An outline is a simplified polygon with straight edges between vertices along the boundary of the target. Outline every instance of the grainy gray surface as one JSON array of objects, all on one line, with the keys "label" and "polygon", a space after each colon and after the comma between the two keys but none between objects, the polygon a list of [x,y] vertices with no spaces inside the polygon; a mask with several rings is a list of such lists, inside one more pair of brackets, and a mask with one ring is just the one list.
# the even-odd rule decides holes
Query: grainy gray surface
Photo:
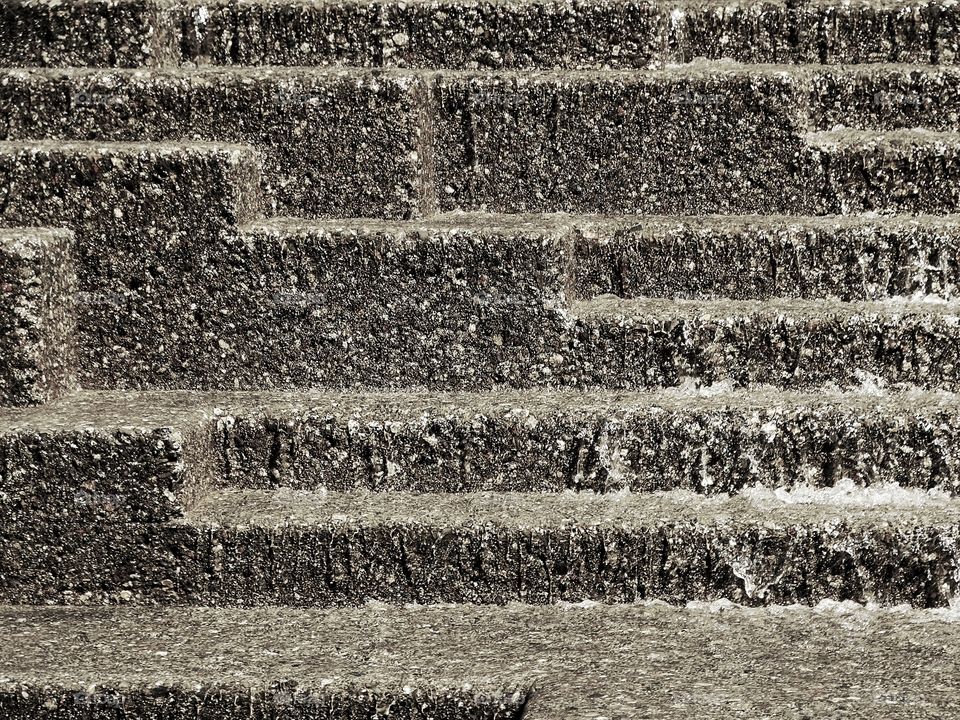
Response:
[{"label": "grainy gray surface", "polygon": [[771,216],[635,217],[599,219],[570,218],[576,236],[573,295],[582,300],[609,293],[624,298],[644,297],[703,299],[759,299],[792,298],[854,300],[881,300],[889,297],[925,295],[955,299],[959,290],[958,243],[960,236],[960,215],[907,217],[831,216],[823,217]]},{"label": "grainy gray surface", "polygon": [[6,117],[0,128],[0,136],[7,140],[49,138],[122,141],[199,140],[253,145],[263,157],[263,186],[270,214],[289,214],[303,217],[330,216],[405,217],[432,210],[432,178],[427,164],[431,130],[425,116],[425,85],[422,79],[404,72],[305,68],[192,69],[157,68],[140,70],[40,69],[0,71],[0,105]]},{"label": "grainy gray surface", "polygon": [[67,229],[17,228],[0,231],[0,358],[0,405],[38,404],[55,398],[76,388],[74,347],[76,278],[73,257],[73,234]]},{"label": "grainy gray surface", "polygon": [[579,329],[575,363],[571,363],[585,385],[626,388],[731,382],[737,385],[767,384],[788,388],[812,388],[833,384],[844,388],[869,383],[957,389],[960,369],[956,362],[960,348],[959,306],[954,302],[912,302],[901,300],[847,303],[796,299],[775,301],[743,300],[702,301],[655,299],[624,299],[608,296],[574,304]]},{"label": "grainy gray surface", "polygon": [[130,66],[174,62],[250,65],[331,65],[476,68],[482,69],[580,67],[642,68],[654,64],[684,62],[700,57],[758,63],[956,63],[958,14],[955,4],[942,0],[922,0],[908,4],[894,1],[778,0],[591,0],[563,1],[435,0],[409,3],[395,0],[346,0],[336,3],[307,0],[86,0],[64,3],[53,0],[7,0],[0,14],[0,39],[7,40],[0,57],[5,65],[69,65]]},{"label": "grainy gray surface", "polygon": [[[11,720],[57,720],[134,709],[178,720],[197,716],[222,719],[276,712],[283,718],[368,717],[387,706],[400,717],[481,718],[529,718],[557,720],[608,718],[713,718],[766,717],[782,720],[818,717],[853,719],[934,719],[956,715],[958,624],[952,617],[928,612],[826,606],[815,609],[674,608],[655,605],[608,607],[440,607],[394,608],[374,604],[347,611],[181,609],[173,610],[6,608],[0,614],[7,649],[0,660],[0,706]],[[451,696],[464,701],[461,707],[443,699]]]}]

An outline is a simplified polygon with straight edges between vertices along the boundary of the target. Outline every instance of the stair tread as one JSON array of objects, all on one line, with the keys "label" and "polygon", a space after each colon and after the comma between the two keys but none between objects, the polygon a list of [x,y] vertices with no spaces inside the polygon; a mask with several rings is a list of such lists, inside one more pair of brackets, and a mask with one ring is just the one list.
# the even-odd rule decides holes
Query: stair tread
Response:
[{"label": "stair tread", "polygon": [[224,489],[207,494],[189,509],[184,519],[173,522],[202,526],[282,528],[348,524],[369,527],[412,523],[444,528],[490,524],[500,528],[560,528],[573,526],[640,527],[681,524],[778,527],[838,523],[851,527],[960,525],[960,502],[943,493],[882,487],[861,489],[846,488],[793,491],[778,495],[768,490],[746,490],[735,496],[705,496],[682,490],[651,493],[596,493],[586,492],[536,493],[420,493],[356,491],[341,493],[318,491]]},{"label": "stair tread", "polygon": [[629,317],[660,316],[677,317],[771,315],[787,315],[801,318],[820,317],[826,315],[880,317],[911,315],[925,315],[951,317],[960,314],[960,302],[954,300],[894,298],[872,301],[843,301],[824,299],[779,298],[768,300],[739,300],[727,299],[705,300],[658,298],[622,298],[610,296],[600,296],[592,299],[577,301],[573,306],[573,312],[584,316],[617,314]]},{"label": "stair tread", "polygon": [[795,710],[835,718],[934,718],[955,714],[960,627],[953,612],[867,608],[831,602],[812,608],[748,609],[721,603],[677,608],[653,603],[623,606],[539,607],[511,604],[504,607],[434,606],[400,608],[374,604],[343,610],[169,608],[0,608],[0,625],[6,648],[0,660],[0,688],[24,707],[40,706],[61,691],[61,700],[109,704],[115,688],[129,700],[160,688],[180,689],[188,697],[212,686],[223,690],[210,701],[244,707],[244,702],[329,703],[331,696],[351,696],[370,706],[396,698],[399,710],[411,694],[428,701],[451,692],[471,705],[507,703],[500,717],[575,719],[590,717],[725,718],[739,715],[793,718]]},{"label": "stair tread", "polygon": [[388,417],[418,415],[429,410],[495,415],[521,411],[615,412],[635,408],[703,409],[742,408],[746,409],[841,407],[917,412],[960,408],[960,394],[945,391],[917,390],[886,392],[845,390],[807,391],[760,387],[732,389],[721,386],[696,390],[676,389],[624,391],[600,389],[586,391],[547,389],[473,392],[379,391],[362,392],[311,389],[297,390],[210,391],[77,391],[43,405],[21,408],[0,408],[0,432],[67,430],[87,428],[162,427],[238,414],[264,412],[341,412]]}]

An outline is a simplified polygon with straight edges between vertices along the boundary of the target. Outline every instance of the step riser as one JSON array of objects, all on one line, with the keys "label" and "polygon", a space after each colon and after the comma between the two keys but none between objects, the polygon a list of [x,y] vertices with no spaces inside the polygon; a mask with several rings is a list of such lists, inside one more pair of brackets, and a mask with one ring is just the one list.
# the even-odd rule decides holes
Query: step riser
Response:
[{"label": "step riser", "polygon": [[602,302],[577,305],[574,311],[580,315],[575,367],[581,370],[580,381],[589,386],[624,388],[675,386],[691,380],[704,385],[730,381],[737,385],[764,384],[787,388],[812,388],[831,383],[847,388],[868,381],[948,389],[960,388],[960,368],[955,361],[960,351],[960,325],[954,315],[921,314],[900,308],[885,316],[872,311],[839,314],[826,309],[817,314],[797,317],[769,308],[746,311],[715,309],[714,314],[694,316],[662,307],[655,311],[624,315],[614,302],[607,310]]},{"label": "step riser", "polygon": [[400,217],[417,216],[432,209],[431,135],[424,81],[407,75],[264,69],[241,73],[211,71],[207,74],[157,70],[147,74],[75,70],[9,71],[2,73],[0,106],[10,109],[2,135],[6,140],[47,138],[121,141],[196,140],[247,144],[256,148],[263,158],[263,189],[270,213],[308,217],[335,216]]},{"label": "step riser", "polygon": [[[257,69],[156,70],[145,72],[61,70],[5,71],[0,104],[10,109],[2,137],[98,139],[131,141],[189,138],[250,144],[263,155],[263,186],[269,213],[308,217],[417,217],[441,210],[696,215],[715,213],[751,214],[815,214],[878,211],[949,213],[960,205],[954,186],[957,142],[950,141],[946,154],[922,137],[891,160],[872,147],[845,146],[831,153],[807,145],[810,85],[818,82],[809,72],[713,66],[646,73],[505,73],[501,75],[402,71]],[[853,103],[859,102],[854,78],[841,82]]]},{"label": "step riser", "polygon": [[79,287],[74,299],[77,327],[75,338],[79,381],[84,387],[114,387],[142,374],[145,381],[158,384],[178,374],[171,348],[182,335],[182,344],[198,339],[197,316],[203,312],[190,288],[200,285],[205,268],[197,261],[217,246],[216,241],[226,230],[255,216],[260,209],[258,188],[259,160],[251,150],[228,146],[99,145],[94,143],[62,144],[0,143],[0,181],[9,189],[0,219],[0,226],[44,225],[63,226],[75,230],[74,258]]},{"label": "step riser", "polygon": [[148,690],[106,687],[88,688],[53,688],[29,687],[17,692],[0,692],[0,712],[6,720],[74,720],[79,717],[111,718],[132,717],[142,720],[248,720],[252,718],[282,718],[286,720],[309,720],[374,717],[385,708],[389,708],[390,717],[402,720],[420,720],[426,711],[437,720],[520,720],[524,701],[512,701],[508,698],[478,698],[472,692],[452,689],[416,691],[409,695],[398,690],[374,690],[332,691],[318,688],[302,689],[294,684],[289,687],[279,686],[274,690],[265,690],[211,686],[198,692],[183,688],[159,686]]},{"label": "step riser", "polygon": [[[710,213],[808,213],[818,204],[804,181],[810,170],[799,165],[805,148],[799,138],[801,82],[797,78],[762,71],[734,73],[710,70],[697,73],[667,73],[650,75],[593,75],[573,82],[561,75],[472,76],[438,75],[435,104],[436,165],[439,208],[504,212],[582,212],[699,215]],[[727,169],[722,177],[714,173],[720,165]]]},{"label": "step riser", "polygon": [[957,298],[960,275],[960,223],[927,217],[921,222],[791,218],[740,220],[733,218],[666,220],[638,218],[617,223],[581,223],[578,228],[573,295],[586,300],[605,293],[627,298],[648,297],[702,299],[836,298],[844,301],[879,300],[893,296],[932,295],[944,298]]},{"label": "step riser", "polygon": [[467,527],[393,523],[381,525],[338,523],[286,529],[104,526],[92,537],[88,529],[52,528],[49,534],[6,528],[0,561],[5,580],[0,599],[8,603],[135,601],[225,606],[252,605],[339,606],[374,600],[392,603],[542,603],[592,601],[616,603],[659,598],[673,603],[724,598],[747,604],[816,603],[825,598],[933,607],[946,605],[955,592],[959,561],[956,525],[921,527],[848,526],[838,519],[830,524],[807,526],[739,525],[733,522],[705,525],[673,520],[635,528],[570,526],[525,530],[492,524]]},{"label": "step riser", "polygon": [[731,58],[741,62],[797,63],[956,62],[960,47],[957,40],[960,14],[950,2],[921,2],[907,7],[818,3],[679,3],[660,5],[634,0],[617,4],[547,2],[532,6],[522,3],[459,3],[345,2],[330,6],[307,1],[263,4],[205,0],[168,4],[146,0],[50,5],[20,1],[7,2],[0,17],[0,39],[6,38],[4,65],[69,65],[122,66],[171,62],[267,65],[317,65],[336,64],[421,67],[643,67],[655,63],[685,62],[697,57]]},{"label": "step riser", "polygon": [[30,405],[46,402],[76,388],[74,347],[76,278],[73,260],[73,235],[68,231],[31,228],[0,231],[0,358],[0,406]]},{"label": "step riser", "polygon": [[155,0],[87,0],[75,3],[37,2],[33,0],[8,0],[0,5],[0,67],[33,66],[103,66],[128,67],[147,66],[180,61],[175,54],[169,17]]},{"label": "step riser", "polygon": [[924,127],[933,130],[954,131],[960,121],[960,72],[955,68],[919,68],[915,66],[877,68],[869,67],[829,69],[818,69],[810,75],[810,120],[812,127],[821,130],[830,130],[837,126],[883,130]]},{"label": "step riser", "polygon": [[812,157],[817,176],[811,181],[819,188],[823,198],[822,212],[833,214],[851,214],[877,212],[894,212],[902,214],[947,214],[955,211],[960,205],[960,146],[956,136],[919,135],[902,141],[897,138],[845,138],[827,133],[810,136]]},{"label": "step riser", "polygon": [[830,487],[846,478],[863,485],[891,482],[907,487],[956,490],[955,468],[960,467],[960,426],[952,409],[924,409],[915,414],[897,410],[838,405],[775,407],[771,398],[766,406],[712,409],[652,404],[595,409],[583,407],[584,399],[571,395],[568,408],[561,406],[526,409],[518,400],[513,411],[508,399],[474,408],[449,406],[406,411],[385,397],[380,406],[349,412],[349,405],[266,411],[222,411],[212,446],[218,449],[218,483],[230,487],[265,488],[407,490],[419,492],[613,490],[645,491],[688,489],[701,493],[735,492],[756,484],[771,487],[799,484]]}]

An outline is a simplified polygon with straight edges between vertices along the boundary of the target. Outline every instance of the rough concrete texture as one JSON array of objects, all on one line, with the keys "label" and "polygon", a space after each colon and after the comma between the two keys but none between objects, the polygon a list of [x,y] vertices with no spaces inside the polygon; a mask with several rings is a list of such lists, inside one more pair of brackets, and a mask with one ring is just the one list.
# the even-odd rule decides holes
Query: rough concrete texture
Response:
[{"label": "rough concrete texture", "polygon": [[0,36],[18,40],[5,46],[4,65],[55,65],[128,66],[173,62],[249,65],[345,65],[480,69],[531,68],[638,68],[703,58],[759,63],[955,63],[958,49],[958,12],[953,2],[921,0],[908,5],[891,1],[679,0],[671,3],[654,0],[502,1],[434,0],[412,3],[389,0],[350,0],[334,3],[299,0],[93,0],[63,4],[54,0],[9,0],[0,16]]},{"label": "rough concrete texture", "polygon": [[[190,505],[206,487],[284,488],[344,491],[356,489],[442,492],[487,491],[644,491],[686,489],[708,494],[735,492],[751,487],[834,486],[848,481],[867,488],[890,485],[956,494],[959,460],[957,397],[944,392],[805,394],[766,389],[720,393],[664,391],[643,393],[526,391],[522,392],[418,394],[407,391],[367,393],[319,392],[84,392],[35,409],[12,409],[1,412],[4,491],[11,497],[26,494],[39,500],[19,519],[30,520],[56,497],[137,503],[138,514],[123,517],[138,521],[163,520],[179,510],[161,492],[172,491],[180,505]],[[133,483],[165,482],[160,488],[130,490]]]},{"label": "rough concrete texture", "polygon": [[702,65],[641,73],[565,73],[437,74],[435,120],[437,189],[440,208],[505,212],[580,212],[677,214],[802,212],[812,206],[800,132],[805,123],[800,114],[801,78],[773,69],[749,69],[733,65]]},{"label": "rough concrete texture", "polygon": [[5,0],[0,6],[0,66],[95,66],[134,67],[175,61],[172,25],[164,11],[167,5],[166,0],[48,0]]},{"label": "rough concrete texture", "polygon": [[960,120],[960,74],[955,67],[922,67],[915,65],[892,65],[843,66],[811,69],[809,107],[812,127],[821,130],[831,130],[840,127],[882,130],[921,128],[945,131],[956,129]]},{"label": "rough concrete texture", "polygon": [[183,505],[189,504],[213,481],[212,412],[190,394],[139,397],[135,395],[78,393],[37,408],[4,410],[0,415],[0,524],[19,524],[23,527],[72,523],[89,528],[91,523],[159,522],[181,515]]},{"label": "rough concrete texture", "polygon": [[589,600],[616,603],[658,598],[675,603],[725,598],[750,604],[815,603],[824,599],[908,603],[922,607],[946,606],[956,591],[960,552],[957,547],[960,517],[956,499],[921,494],[923,500],[865,505],[806,503],[743,496],[706,498],[683,490],[665,494],[491,493],[426,494],[371,492],[336,493],[277,490],[223,490],[205,496],[180,520],[155,525],[102,525],[96,533],[51,528],[14,548],[8,536],[0,547],[4,602],[123,602],[222,605],[351,605],[371,599],[389,602],[546,603]]},{"label": "rough concrete texture", "polygon": [[813,181],[822,187],[819,193],[823,198],[822,212],[848,214],[878,212],[913,214],[923,213],[938,214],[955,212],[960,202],[960,133],[912,129],[880,133],[867,130],[842,130],[811,133],[806,138],[814,157],[819,176]]},{"label": "rough concrete texture", "polygon": [[19,228],[0,231],[0,354],[4,359],[0,366],[0,405],[24,405],[44,402],[76,387],[73,345],[75,322],[74,306],[76,289],[76,279],[73,260],[73,236],[70,231],[45,228]]},{"label": "rough concrete texture", "polygon": [[80,292],[76,304],[78,332],[76,338],[79,381],[85,386],[109,387],[133,380],[160,384],[187,371],[175,349],[178,336],[192,339],[202,334],[204,308],[196,308],[191,286],[199,283],[203,269],[197,266],[201,251],[215,244],[225,229],[246,221],[260,209],[257,187],[259,160],[253,150],[239,146],[190,143],[0,142],[0,183],[6,190],[0,225],[52,224],[70,226],[75,232],[75,254]]},{"label": "rough concrete texture", "polygon": [[[237,393],[209,398],[217,409],[216,441],[219,483],[225,487],[325,489],[339,491],[355,489],[448,492],[478,491],[651,490],[689,489],[702,493],[736,492],[750,485],[773,487],[807,484],[828,487],[847,480],[866,486],[887,483],[957,492],[955,469],[958,465],[956,398],[946,393],[807,395],[765,390],[705,394],[665,392],[623,394],[593,391],[584,393],[542,391],[427,395],[404,392],[365,394],[315,393]],[[133,394],[127,402],[144,402]]]},{"label": "rough concrete texture", "polygon": [[138,71],[69,69],[0,71],[0,106],[8,115],[0,131],[5,139],[68,139],[129,141],[189,139],[253,145],[263,156],[263,188],[271,213],[301,216],[347,216],[406,217],[430,210],[433,187],[429,165],[430,125],[426,116],[425,84],[410,74],[334,69],[275,68],[238,70],[213,68],[202,70],[155,69]]},{"label": "rough concrete texture", "polygon": [[901,384],[948,389],[960,387],[958,306],[954,303],[889,301],[844,303],[825,301],[786,300],[774,302],[750,301],[698,301],[650,299],[624,300],[606,297],[578,303],[574,308],[580,328],[574,366],[584,384],[623,388],[678,385],[691,382],[704,386],[728,380],[737,385],[764,384],[793,388],[809,388],[831,383],[843,387],[865,383]]},{"label": "rough concrete texture", "polygon": [[956,714],[958,625],[953,616],[929,611],[883,610],[841,604],[810,608],[754,609],[719,605],[679,609],[656,604],[616,607],[437,607],[395,608],[372,604],[357,609],[328,611],[263,608],[258,610],[77,608],[8,608],[0,616],[0,627],[9,644],[0,664],[0,708],[10,720],[73,720],[96,712],[98,717],[205,718],[283,717],[292,720],[372,716],[387,707],[400,717],[580,720],[599,717],[728,718],[743,717],[929,720]]},{"label": "rough concrete texture", "polygon": [[779,298],[836,299],[844,301],[877,300],[900,296],[930,296],[953,299],[958,298],[960,223],[957,216],[873,217],[707,216],[703,217],[637,217],[576,220],[573,225],[576,234],[573,296],[583,300],[606,294],[627,298],[648,297],[702,299],[768,299]]},{"label": "rough concrete texture", "polygon": [[506,218],[452,218],[412,222],[340,221],[315,222],[277,221],[247,227],[239,238],[204,253],[204,263],[219,273],[193,296],[208,316],[203,338],[219,345],[219,352],[178,375],[182,385],[208,384],[221,387],[408,387],[476,388],[494,385],[525,386],[551,381],[565,347],[568,265],[572,261],[569,236],[564,228]]}]

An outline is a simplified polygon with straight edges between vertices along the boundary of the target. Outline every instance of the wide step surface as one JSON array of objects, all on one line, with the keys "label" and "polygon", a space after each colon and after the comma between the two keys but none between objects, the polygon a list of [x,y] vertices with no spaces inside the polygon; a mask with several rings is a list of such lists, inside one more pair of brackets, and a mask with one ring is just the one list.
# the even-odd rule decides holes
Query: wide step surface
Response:
[{"label": "wide step surface", "polygon": [[827,604],[821,607],[766,610],[699,606],[683,609],[652,605],[609,607],[394,607],[371,605],[346,611],[310,611],[264,608],[253,611],[213,609],[4,608],[0,618],[6,649],[0,662],[0,708],[10,720],[69,717],[74,712],[132,712],[143,718],[217,717],[228,720],[278,712],[289,718],[372,716],[387,709],[397,717],[570,719],[610,717],[718,718],[753,717],[796,718],[806,716],[863,720],[950,717],[960,711],[956,696],[960,626],[952,614],[904,610],[874,610]]}]

